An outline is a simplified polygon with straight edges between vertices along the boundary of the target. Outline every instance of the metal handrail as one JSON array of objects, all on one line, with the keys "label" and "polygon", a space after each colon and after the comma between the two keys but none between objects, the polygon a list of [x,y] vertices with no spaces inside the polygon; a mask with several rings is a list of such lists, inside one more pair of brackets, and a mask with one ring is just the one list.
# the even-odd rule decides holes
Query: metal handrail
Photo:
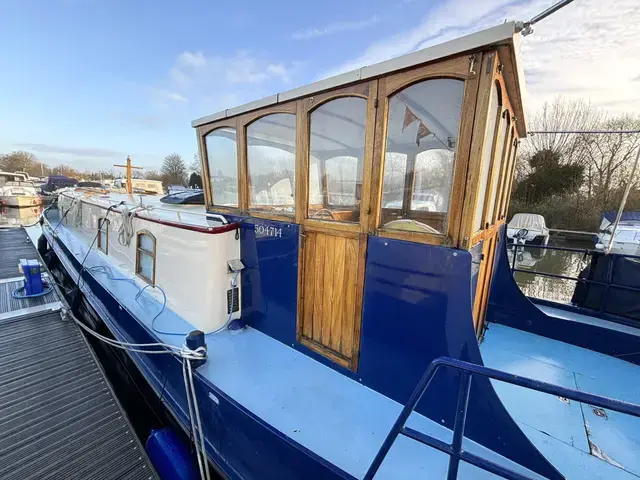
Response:
[{"label": "metal handrail", "polygon": [[[472,376],[477,375],[533,390],[570,399],[579,402],[633,416],[640,417],[640,405],[574,390],[483,366],[447,357],[439,357],[432,361],[423,375],[383,443],[365,475],[363,480],[372,480],[398,436],[401,434],[450,455],[447,480],[456,480],[459,464],[461,460],[494,474],[510,480],[530,480],[532,478],[492,461],[466,451],[462,449]],[[405,426],[406,422],[425,392],[434,376],[440,368],[452,368],[461,372],[461,379],[457,402],[456,414],[454,422],[453,439],[451,444]]]}]

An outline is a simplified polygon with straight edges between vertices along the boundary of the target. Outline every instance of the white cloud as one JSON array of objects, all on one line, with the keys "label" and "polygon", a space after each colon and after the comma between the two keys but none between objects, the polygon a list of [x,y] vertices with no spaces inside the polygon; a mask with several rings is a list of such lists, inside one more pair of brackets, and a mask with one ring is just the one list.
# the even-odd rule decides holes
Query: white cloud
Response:
[{"label": "white cloud", "polygon": [[82,157],[117,158],[122,157],[125,153],[107,148],[83,147],[74,147],[36,143],[15,143],[14,145],[20,148],[23,148],[36,153],[72,155]]},{"label": "white cloud", "polygon": [[202,52],[193,52],[185,51],[178,56],[177,63],[178,65],[187,67],[198,68],[206,66],[207,62],[206,58]]},{"label": "white cloud", "polygon": [[[544,102],[558,95],[588,98],[596,105],[614,111],[634,111],[640,113],[640,93],[637,82],[639,78],[637,60],[640,56],[640,3],[635,0],[620,0],[612,4],[598,0],[582,0],[572,3],[534,27],[534,34],[523,38],[521,42],[525,73],[529,91],[528,102],[529,110],[537,108]],[[549,0],[527,0],[518,2],[501,0],[475,0],[471,9],[467,0],[449,0],[431,9],[423,20],[412,27],[403,24],[397,35],[381,39],[373,43],[360,55],[324,73],[322,78],[375,63],[433,45],[501,23],[505,20],[527,20],[556,2]]]},{"label": "white cloud", "polygon": [[216,55],[208,57],[200,52],[186,52],[180,54],[170,72],[170,76],[177,85],[183,87],[201,79],[216,80],[224,79],[228,84],[259,84],[271,79],[281,80],[287,84],[291,79],[292,69],[281,63],[275,63],[262,62],[247,52],[241,51],[229,56],[222,56]]},{"label": "white cloud", "polygon": [[310,27],[292,34],[292,39],[297,40],[308,40],[349,31],[355,31],[370,27],[378,23],[380,19],[376,16],[375,16],[361,20],[338,22],[333,23],[320,27]]},{"label": "white cloud", "polygon": [[165,108],[171,103],[183,103],[189,100],[182,94],[172,90],[160,88],[150,87],[149,91],[155,104],[160,107]]}]

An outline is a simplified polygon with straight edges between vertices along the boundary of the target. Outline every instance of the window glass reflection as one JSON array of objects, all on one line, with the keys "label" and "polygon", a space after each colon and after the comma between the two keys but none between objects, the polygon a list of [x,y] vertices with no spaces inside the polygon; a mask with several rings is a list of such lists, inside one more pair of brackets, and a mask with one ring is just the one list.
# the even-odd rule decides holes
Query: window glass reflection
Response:
[{"label": "window glass reflection", "polygon": [[295,199],[295,161],[296,117],[292,114],[272,114],[255,121],[247,127],[247,159],[250,187],[250,207],[276,213],[293,214]]},{"label": "window glass reflection", "polygon": [[236,133],[235,129],[226,127],[214,130],[205,137],[205,141],[213,203],[214,205],[236,207],[238,206],[238,180],[237,157]]},{"label": "window glass reflection", "polygon": [[464,85],[463,81],[451,79],[434,79],[415,84],[393,95],[389,100],[382,198],[382,225],[389,228],[429,233],[442,233],[446,231],[453,176]]},{"label": "window glass reflection", "polygon": [[366,100],[358,97],[346,97],[330,101],[314,110],[310,117],[309,197],[308,217],[332,221],[359,222],[363,169],[366,114]]}]

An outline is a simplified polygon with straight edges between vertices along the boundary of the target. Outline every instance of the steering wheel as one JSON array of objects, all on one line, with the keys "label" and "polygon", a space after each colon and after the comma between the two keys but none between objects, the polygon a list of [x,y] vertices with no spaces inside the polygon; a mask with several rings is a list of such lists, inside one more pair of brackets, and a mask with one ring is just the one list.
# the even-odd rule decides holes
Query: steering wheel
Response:
[{"label": "steering wheel", "polygon": [[398,220],[393,220],[383,225],[383,227],[396,229],[397,230],[410,231],[423,233],[440,234],[441,232],[427,224],[411,219],[396,219]]},{"label": "steering wheel", "polygon": [[337,220],[336,219],[333,214],[329,209],[325,208],[321,208],[312,214],[311,218],[321,217],[326,218],[327,218],[327,216],[333,220]]}]

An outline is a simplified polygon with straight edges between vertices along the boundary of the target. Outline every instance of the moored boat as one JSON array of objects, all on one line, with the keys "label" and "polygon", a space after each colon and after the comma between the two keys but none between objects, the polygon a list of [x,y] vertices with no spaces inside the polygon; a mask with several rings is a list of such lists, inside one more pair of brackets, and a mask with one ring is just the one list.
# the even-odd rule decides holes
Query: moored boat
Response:
[{"label": "moored boat", "polygon": [[[469,36],[195,120],[203,172],[205,205],[164,205],[153,196],[65,189],[43,218],[43,236],[65,272],[180,426],[191,433],[217,471],[227,478],[457,478],[588,478],[633,479],[640,471],[634,448],[638,441],[637,417],[640,407],[632,403],[637,389],[640,337],[635,328],[565,308],[535,305],[520,292],[508,268],[505,225],[518,145],[526,130],[516,24],[507,23]],[[185,357],[147,354],[143,345],[183,347],[195,363]],[[189,341],[203,337],[199,350]],[[617,421],[602,423],[602,414]],[[614,441],[624,434],[627,444]]]},{"label": "moored boat", "polygon": [[32,182],[26,180],[23,175],[0,172],[0,206],[7,207],[37,207],[42,203]]}]

